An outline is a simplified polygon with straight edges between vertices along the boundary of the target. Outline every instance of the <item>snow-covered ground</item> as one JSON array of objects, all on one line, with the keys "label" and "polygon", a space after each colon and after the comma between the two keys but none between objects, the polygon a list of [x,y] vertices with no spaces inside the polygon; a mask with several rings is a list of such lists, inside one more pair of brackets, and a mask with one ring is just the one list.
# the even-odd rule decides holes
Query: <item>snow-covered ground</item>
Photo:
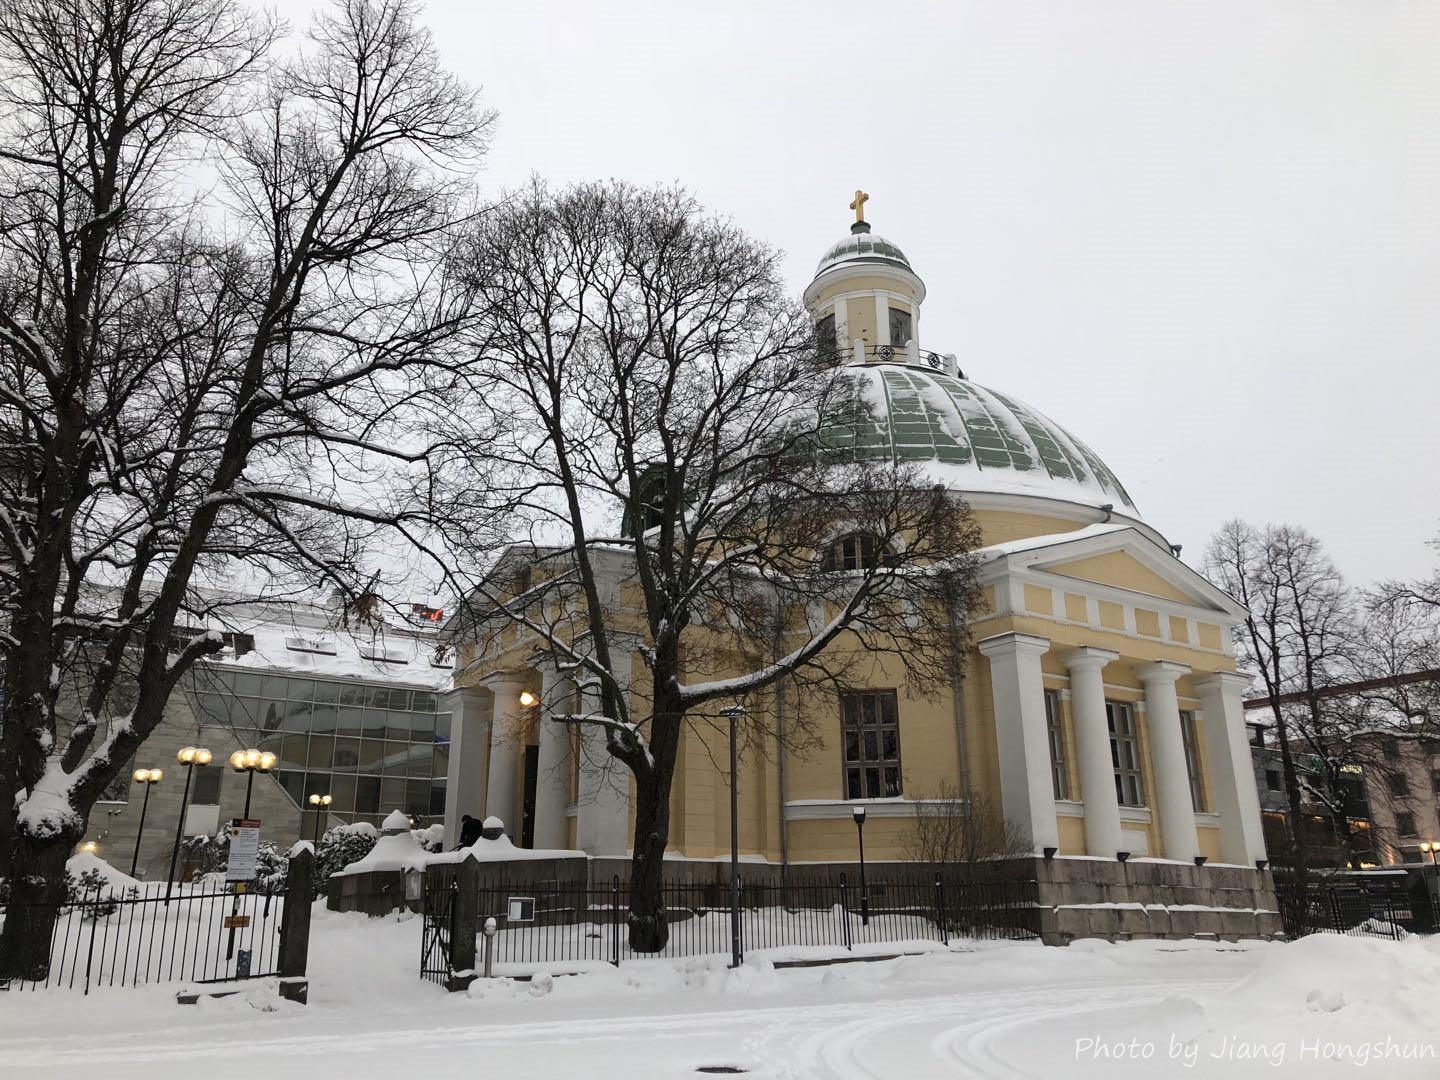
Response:
[{"label": "snow-covered ground", "polygon": [[0,994],[0,1075],[7,1080],[128,1080],[337,1078],[411,1080],[427,1077],[579,1077],[597,1080],[696,1076],[700,1066],[733,1065],[765,1078],[1088,1077],[1344,1077],[1364,1075],[1405,1080],[1440,1077],[1440,942],[1314,937],[1293,944],[1079,943],[1063,950],[1024,942],[962,946],[894,960],[782,971],[758,956],[731,972],[723,959],[638,961],[577,976],[477,984],[469,994],[450,994],[418,979],[419,923],[415,918],[369,919],[317,910],[313,930],[310,1005],[279,1002],[270,986],[191,1008],[174,1004],[174,987]]}]

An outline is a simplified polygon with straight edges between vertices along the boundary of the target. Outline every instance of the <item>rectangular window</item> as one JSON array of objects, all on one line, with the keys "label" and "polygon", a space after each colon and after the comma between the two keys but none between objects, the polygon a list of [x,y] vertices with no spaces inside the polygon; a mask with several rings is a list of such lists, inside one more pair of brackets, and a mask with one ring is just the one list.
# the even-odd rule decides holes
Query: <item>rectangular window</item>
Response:
[{"label": "rectangular window", "polygon": [[816,323],[816,343],[818,356],[823,361],[832,361],[838,356],[838,344],[835,313],[831,312]]},{"label": "rectangular window", "polygon": [[1144,806],[1144,795],[1140,767],[1140,756],[1133,707],[1126,703],[1107,701],[1106,708],[1115,778],[1117,798],[1122,806]]},{"label": "rectangular window", "polygon": [[191,803],[195,805],[218,805],[224,771],[222,766],[212,764],[208,766],[194,766],[194,784]]},{"label": "rectangular window", "polygon": [[1440,796],[1440,770],[1432,771],[1432,787],[1435,794]]},{"label": "rectangular window", "polygon": [[1414,814],[1409,812],[1400,812],[1395,815],[1397,833],[1401,836],[1409,837],[1417,834],[1415,818]]},{"label": "rectangular window", "polygon": [[1409,791],[1408,778],[1402,774],[1389,776],[1387,781],[1389,793],[1392,797],[1405,797],[1409,795]]},{"label": "rectangular window", "polygon": [[1044,690],[1044,699],[1052,769],[1052,779],[1054,798],[1061,800],[1070,798],[1064,746],[1060,693],[1056,690]]},{"label": "rectangular window", "polygon": [[913,318],[910,311],[897,308],[889,307],[889,319],[890,341],[893,346],[904,347],[913,336]]},{"label": "rectangular window", "polygon": [[1397,760],[1400,756],[1400,748],[1398,740],[1386,738],[1383,742],[1383,751],[1386,758],[1392,760]]},{"label": "rectangular window", "polygon": [[1204,812],[1208,810],[1200,773],[1198,743],[1194,711],[1182,710],[1180,716],[1182,735],[1193,805],[1196,812]]},{"label": "rectangular window", "polygon": [[1279,770],[1275,769],[1267,769],[1265,774],[1267,787],[1269,791],[1277,791],[1281,790],[1281,775]]},{"label": "rectangular window", "polygon": [[897,797],[901,795],[900,755],[897,696],[893,690],[841,693],[842,735],[844,749],[845,797],[851,799]]}]

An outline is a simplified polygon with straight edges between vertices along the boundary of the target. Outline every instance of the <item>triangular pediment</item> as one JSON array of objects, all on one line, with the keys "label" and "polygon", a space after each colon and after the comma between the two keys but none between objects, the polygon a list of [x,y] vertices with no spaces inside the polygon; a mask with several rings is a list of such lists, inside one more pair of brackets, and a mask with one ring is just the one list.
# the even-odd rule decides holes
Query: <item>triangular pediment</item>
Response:
[{"label": "triangular pediment", "polygon": [[988,549],[992,561],[1007,568],[1092,584],[1105,588],[1243,617],[1245,611],[1234,599],[1135,528],[1116,524],[1090,526],[1079,530],[1004,544]]}]

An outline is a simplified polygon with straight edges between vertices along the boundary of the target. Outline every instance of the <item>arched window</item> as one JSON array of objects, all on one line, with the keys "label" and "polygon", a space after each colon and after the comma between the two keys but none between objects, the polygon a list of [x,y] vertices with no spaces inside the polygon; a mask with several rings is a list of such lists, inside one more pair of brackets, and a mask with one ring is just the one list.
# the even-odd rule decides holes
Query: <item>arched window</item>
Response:
[{"label": "arched window", "polygon": [[822,560],[822,567],[826,572],[841,571],[866,570],[888,563],[891,557],[890,552],[871,535],[857,532],[849,534],[834,542],[825,550]]}]

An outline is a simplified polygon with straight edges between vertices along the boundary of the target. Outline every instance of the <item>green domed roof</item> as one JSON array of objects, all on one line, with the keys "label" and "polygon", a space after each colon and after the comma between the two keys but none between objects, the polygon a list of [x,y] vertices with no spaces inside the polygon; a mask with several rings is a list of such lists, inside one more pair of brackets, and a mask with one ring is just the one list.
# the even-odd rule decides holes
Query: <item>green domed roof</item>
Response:
[{"label": "green domed roof", "polygon": [[1097,507],[1108,505],[1135,515],[1135,506],[1117,477],[1091,449],[1060,426],[1017,399],[936,370],[909,365],[886,363],[846,368],[856,378],[873,417],[868,421],[829,428],[823,437],[833,445],[851,443],[859,457],[924,463],[926,473],[951,490],[1023,495],[1061,500]]},{"label": "green domed roof", "polygon": [[870,232],[868,223],[861,222],[852,227],[851,233],[833,245],[822,257],[816,269],[816,277],[835,266],[847,263],[882,263],[914,273],[908,259],[897,245],[881,236]]}]

